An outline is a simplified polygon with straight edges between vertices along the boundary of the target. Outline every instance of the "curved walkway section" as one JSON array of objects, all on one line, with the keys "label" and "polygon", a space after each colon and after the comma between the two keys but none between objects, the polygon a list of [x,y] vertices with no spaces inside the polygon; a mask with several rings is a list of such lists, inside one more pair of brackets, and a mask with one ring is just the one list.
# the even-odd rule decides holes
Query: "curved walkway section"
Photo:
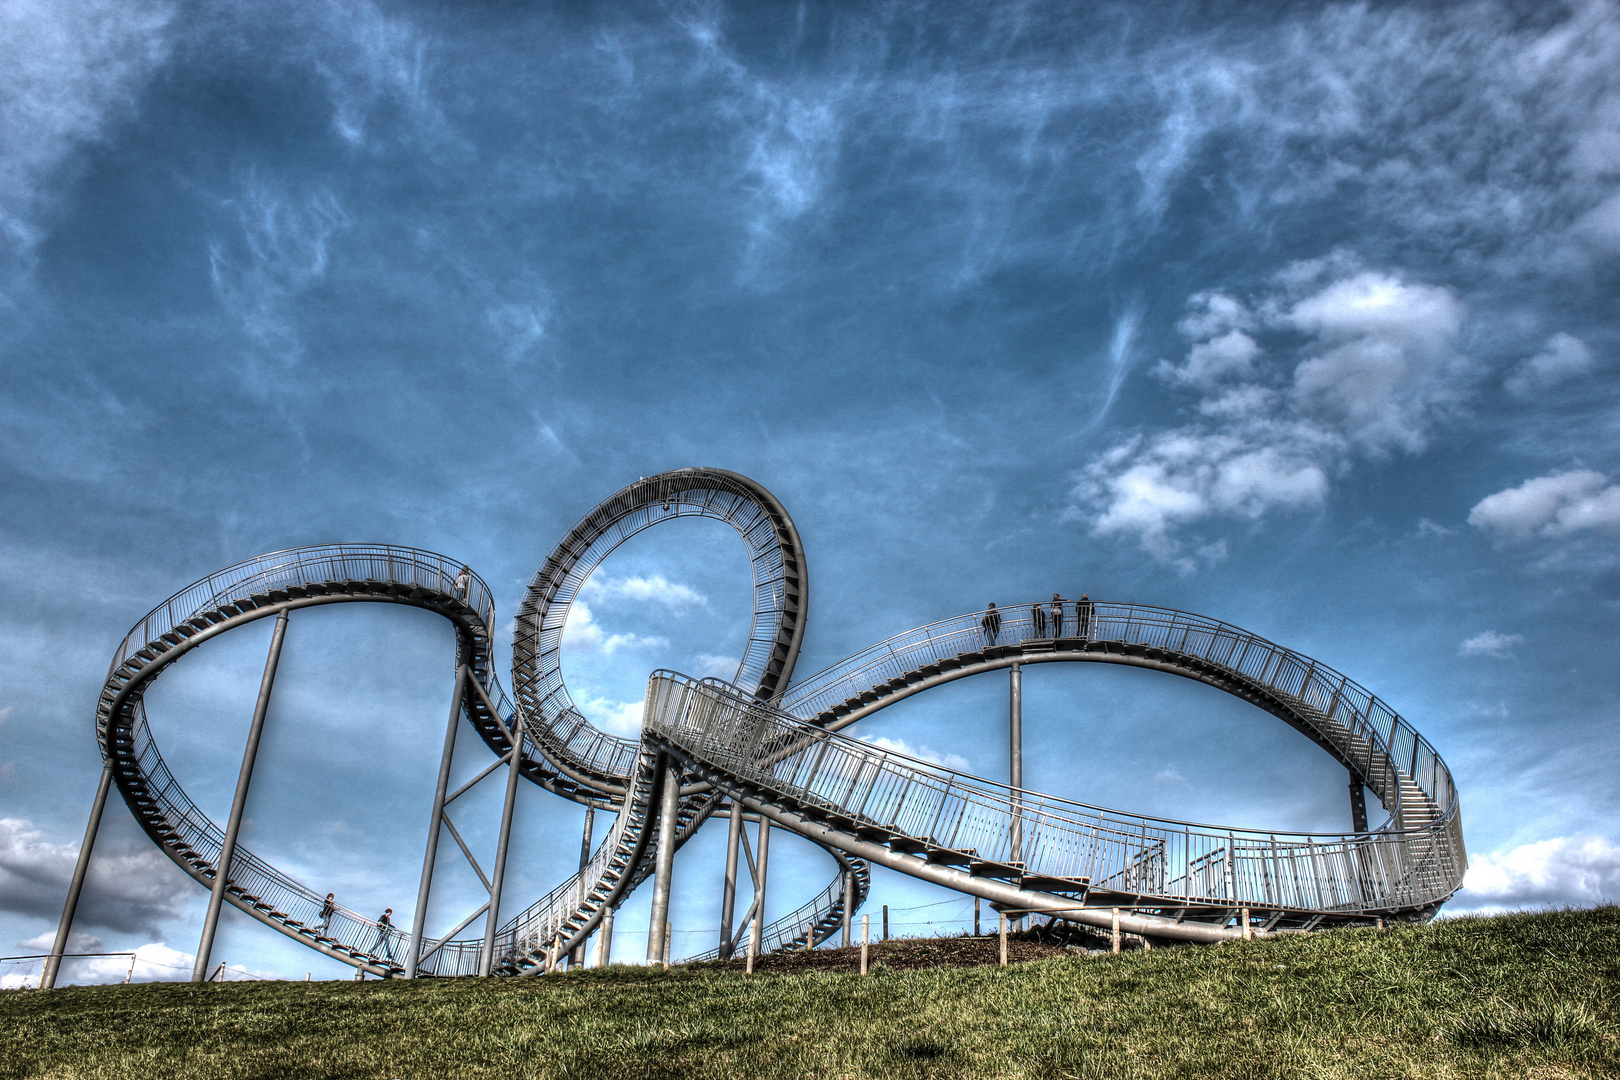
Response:
[{"label": "curved walkway section", "polygon": [[[181,656],[222,633],[281,611],[343,602],[388,602],[420,607],[445,615],[456,628],[459,663],[465,663],[480,682],[496,689],[489,665],[494,608],[486,585],[471,574],[457,584],[464,568],[440,555],[408,548],[358,545],[309,548],[267,555],[226,568],[184,589],[136,623],[114,655],[97,707],[97,733],[104,759],[111,763],[115,782],[144,830],[190,877],[211,888],[225,832],[193,804],[163,761],[145,716],[144,696],[152,681]],[[399,971],[406,934],[341,907],[327,920],[322,917],[323,894],[300,884],[238,845],[224,899],[247,914],[325,954],[382,976]]]}]

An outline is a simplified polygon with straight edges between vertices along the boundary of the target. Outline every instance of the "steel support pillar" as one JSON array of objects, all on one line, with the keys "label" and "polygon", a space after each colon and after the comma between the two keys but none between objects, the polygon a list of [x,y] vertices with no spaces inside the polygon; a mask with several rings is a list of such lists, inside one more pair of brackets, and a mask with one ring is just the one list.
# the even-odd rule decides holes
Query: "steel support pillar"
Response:
[{"label": "steel support pillar", "polygon": [[658,849],[656,854],[654,888],[650,921],[647,960],[654,963],[663,963],[670,901],[671,884],[678,810],[680,770],[673,760],[665,757],[658,824]]},{"label": "steel support pillar", "polygon": [[611,964],[611,955],[614,921],[614,916],[611,911],[603,917],[598,934],[598,939],[596,963],[596,968],[602,968]]},{"label": "steel support pillar", "polygon": [[855,882],[854,871],[846,870],[843,875],[843,893],[842,934],[841,943],[843,947],[851,946],[853,908],[855,897]]},{"label": "steel support pillar", "polygon": [[207,979],[210,956],[217,929],[257,754],[285,635],[289,612],[284,608],[276,618],[270,648],[265,667],[220,854],[216,864],[210,899],[193,971],[192,983],[202,983]]},{"label": "steel support pillar", "polygon": [[751,926],[746,969],[751,975],[755,960],[759,953],[762,933],[765,925],[765,900],[767,885],[768,855],[769,838],[771,827],[769,821],[760,814],[754,881],[755,892],[753,921]]},{"label": "steel support pillar", "polygon": [[43,968],[39,985],[40,989],[53,989],[66,948],[92,852],[112,781],[112,767],[110,761],[105,764],[72,878],[52,950]]},{"label": "steel support pillar", "polygon": [[1359,834],[1367,832],[1368,827],[1364,785],[1360,777],[1352,772],[1349,783],[1349,788],[1353,827],[1353,831]]},{"label": "steel support pillar", "polygon": [[1013,801],[1010,829],[1010,861],[1015,864],[1023,864],[1023,827],[1021,798],[1023,785],[1022,734],[1022,702],[1021,665],[1015,663],[1010,668],[1009,697],[1009,739],[1010,779]]},{"label": "steel support pillar", "polygon": [[458,668],[441,759],[441,763],[430,822],[421,878],[405,966],[405,978],[414,978],[417,971],[428,908],[438,845],[456,741],[469,669],[465,664]]},{"label": "steel support pillar", "polygon": [[499,927],[499,911],[519,777],[525,728],[521,711],[514,711],[511,725],[512,745],[508,762],[508,774],[495,862],[490,877],[490,898],[480,959],[479,974],[488,977],[493,971],[496,933]]},{"label": "steel support pillar", "polygon": [[[590,860],[594,835],[594,807],[587,806],[585,810],[579,870],[583,874]],[[570,968],[583,966],[586,953],[586,943],[583,939],[570,956]]]},{"label": "steel support pillar", "polygon": [[734,952],[733,927],[734,922],[739,851],[742,836],[743,812],[740,804],[733,802],[728,827],[721,912],[720,938],[718,951],[720,959],[729,959]]}]

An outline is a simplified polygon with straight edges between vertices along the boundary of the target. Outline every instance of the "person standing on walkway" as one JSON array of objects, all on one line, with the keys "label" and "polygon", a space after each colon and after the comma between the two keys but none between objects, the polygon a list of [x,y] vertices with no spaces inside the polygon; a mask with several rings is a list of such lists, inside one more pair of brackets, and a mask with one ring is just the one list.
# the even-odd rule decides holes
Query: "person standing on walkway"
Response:
[{"label": "person standing on walkway", "polygon": [[1043,605],[1038,602],[1032,606],[1032,622],[1034,631],[1033,636],[1036,640],[1046,638],[1046,615]]},{"label": "person standing on walkway", "polygon": [[335,914],[335,895],[329,892],[323,901],[320,911],[319,933],[324,936],[329,934],[331,921]]},{"label": "person standing on walkway", "polygon": [[1051,604],[1053,631],[1053,638],[1062,638],[1064,623],[1064,607],[1062,599],[1058,593],[1054,593]]},{"label": "person standing on walkway", "polygon": [[990,602],[986,612],[981,621],[981,625],[987,645],[995,644],[1001,628],[1001,617],[994,602]]},{"label": "person standing on walkway", "polygon": [[460,599],[466,599],[470,583],[471,574],[470,568],[464,565],[454,580],[453,587],[454,595]]},{"label": "person standing on walkway", "polygon": [[380,949],[391,965],[396,962],[393,952],[390,934],[393,928],[391,919],[392,909],[388,908],[377,920],[377,940],[372,949],[373,955],[377,955]]},{"label": "person standing on walkway", "polygon": [[1093,604],[1089,600],[1089,595],[1084,593],[1076,605],[1077,627],[1077,635],[1083,639],[1089,639],[1091,632],[1091,628],[1093,612]]}]

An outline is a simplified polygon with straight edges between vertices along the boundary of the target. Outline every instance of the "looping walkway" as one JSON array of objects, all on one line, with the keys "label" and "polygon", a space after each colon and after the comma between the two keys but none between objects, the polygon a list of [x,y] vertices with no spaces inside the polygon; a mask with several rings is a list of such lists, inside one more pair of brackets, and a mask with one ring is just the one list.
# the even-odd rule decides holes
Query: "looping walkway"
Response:
[{"label": "looping walkway", "polygon": [[[1361,686],[1316,661],[1222,622],[1169,609],[1099,602],[1061,607],[1062,623],[1026,607],[968,614],[899,634],[798,683],[790,683],[806,624],[808,587],[802,547],[784,508],[758,484],[724,470],[684,469],[637,481],[598,505],[569,532],[536,574],[519,608],[510,699],[491,669],[495,607],[485,584],[453,559],[393,546],[327,546],[270,554],[212,574],[151,611],[115,652],[96,713],[97,736],[114,781],[147,834],[191,877],[211,888],[225,846],[225,831],[194,806],[163,761],[146,720],[144,696],[153,679],[181,656],[234,627],[301,608],[347,602],[401,603],[438,612],[456,628],[458,685],[453,724],[469,723],[495,754],[533,784],[617,816],[579,873],[480,939],[457,937],[482,909],[443,939],[423,938],[410,964],[411,934],[337,906],[238,845],[230,859],[224,901],[312,948],[377,975],[521,974],[546,969],[581,944],[655,867],[666,828],[674,850],[713,816],[750,815],[803,835],[832,853],[839,873],[825,891],[762,931],[759,949],[804,948],[833,936],[867,897],[871,862],[988,900],[1007,911],[1042,911],[1101,926],[1120,908],[1125,931],[1199,941],[1384,918],[1427,919],[1459,887],[1466,864],[1456,790],[1440,756],[1405,720]],[[1260,832],[1138,816],[1014,788],[941,768],[836,733],[891,704],[946,682],[999,668],[1049,662],[1105,662],[1150,668],[1205,682],[1254,703],[1310,737],[1382,801],[1390,817],[1375,829],[1328,835]],[[739,672],[728,682],[657,671],[650,680],[642,739],[624,740],[593,727],[573,703],[562,676],[559,645],[570,606],[591,573],[623,541],[660,522],[690,515],[723,521],[739,532],[753,565],[755,613]],[[489,904],[498,914],[505,827]],[[486,875],[446,818],[442,818],[481,877]],[[449,801],[441,783],[434,832]]]}]

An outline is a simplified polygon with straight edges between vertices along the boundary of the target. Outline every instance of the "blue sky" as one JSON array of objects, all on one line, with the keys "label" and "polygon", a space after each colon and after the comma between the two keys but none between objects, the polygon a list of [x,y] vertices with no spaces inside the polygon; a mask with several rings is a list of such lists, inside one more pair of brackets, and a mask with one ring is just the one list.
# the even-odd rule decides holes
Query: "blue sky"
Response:
[{"label": "blue sky", "polygon": [[[98,772],[92,710],[112,648],[148,608],[210,571],[264,551],[331,541],[407,543],[465,559],[493,586],[505,621],[552,544],[596,501],[639,476],[689,464],[733,468],[768,486],[795,517],[809,554],[812,615],[801,675],[915,624],[1062,590],[1222,617],[1344,670],[1412,720],[1453,765],[1474,867],[1453,909],[1593,902],[1619,895],[1615,664],[1620,506],[1614,301],[1620,280],[1620,11],[1615,4],[657,5],[218,4],[5,0],[0,23],[0,940],[22,952],[51,928]],[[364,909],[409,901],[452,676],[449,629],[425,613],[355,609],[295,619],[244,842]],[[1071,798],[1238,825],[1346,828],[1342,774],[1270,717],[1188,682],[1088,667],[1028,676],[1029,783]],[[687,522],[645,533],[607,563],[569,634],[569,678],[600,723],[628,728],[648,671],[722,666],[746,637],[746,560],[723,528]],[[224,815],[269,630],[234,633],[163,679],[149,702],[164,751],[203,807]],[[80,930],[105,946],[188,967],[204,898],[113,808]],[[861,731],[1004,776],[1004,679],[988,676],[905,702]],[[577,859],[578,807],[530,790],[521,800],[516,898],[549,889]],[[719,840],[706,833],[678,863],[677,948],[712,944]],[[215,956],[263,974],[342,971],[229,914]],[[781,842],[772,899],[785,913],[827,880],[830,861]],[[880,874],[873,903],[934,904],[943,894]]]}]

